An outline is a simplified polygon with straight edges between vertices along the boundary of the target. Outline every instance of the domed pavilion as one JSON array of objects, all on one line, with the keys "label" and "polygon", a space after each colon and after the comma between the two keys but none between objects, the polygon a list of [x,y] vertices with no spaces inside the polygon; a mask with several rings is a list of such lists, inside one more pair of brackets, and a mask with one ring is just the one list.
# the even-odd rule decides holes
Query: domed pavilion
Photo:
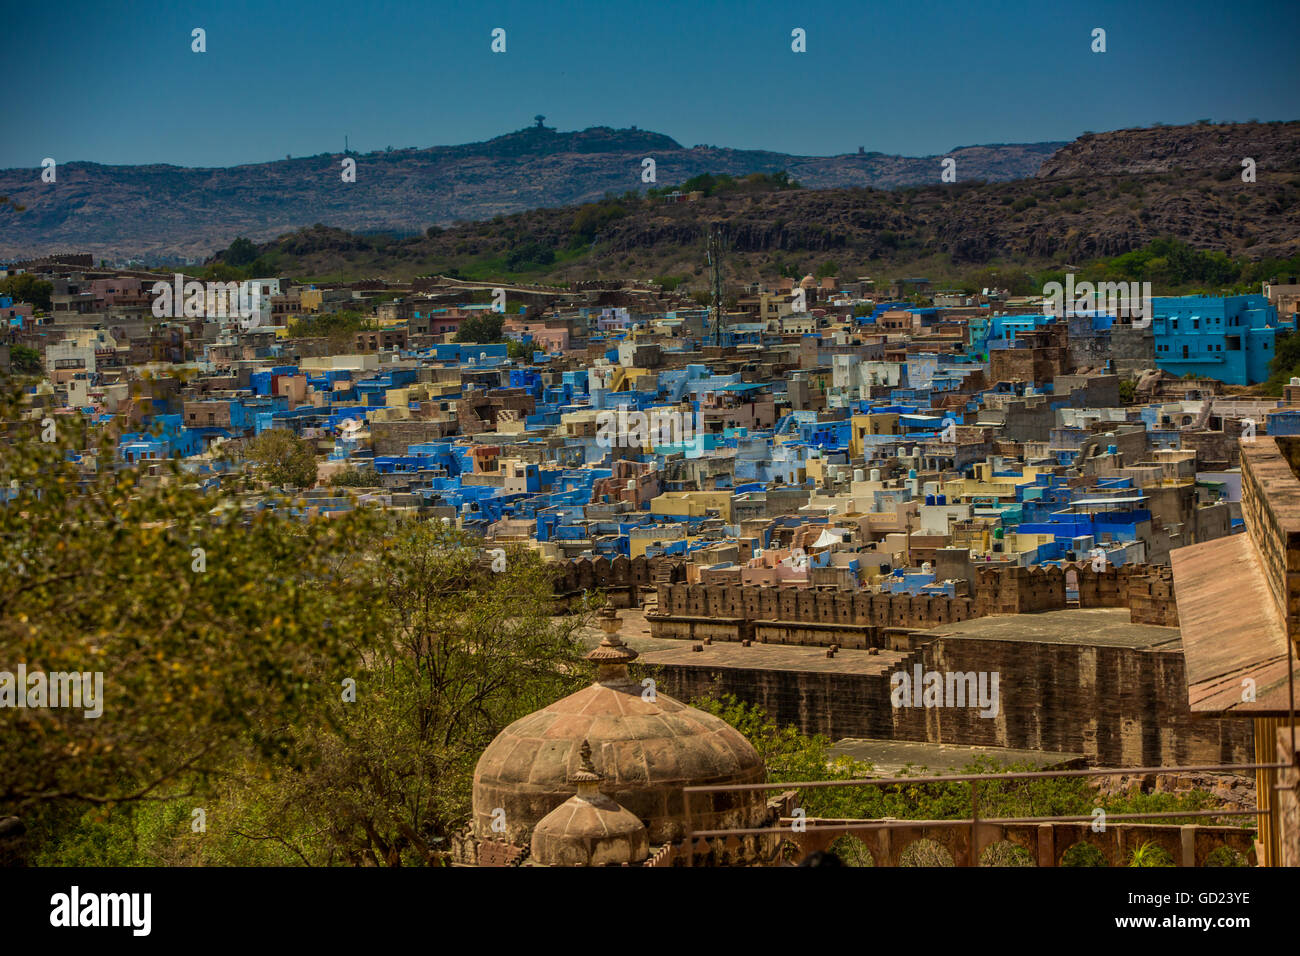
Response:
[{"label": "domed pavilion", "polygon": [[[761,783],[766,779],[763,762],[748,741],[726,722],[656,691],[651,680],[639,684],[628,676],[628,664],[639,655],[618,638],[619,618],[609,606],[599,613],[605,637],[586,657],[598,666],[593,684],[511,724],[498,735],[480,757],[473,780],[473,825],[459,842],[458,858],[465,863],[519,863],[536,847],[556,847],[561,820],[551,813],[566,804],[579,841],[611,821],[628,840],[627,821],[615,812],[623,809],[643,825],[652,855],[683,840],[686,829],[683,786]],[[692,794],[691,825],[693,830],[770,827],[778,815],[764,790]],[[729,861],[757,863],[772,840],[750,837],[727,842]],[[532,863],[573,862],[574,854],[557,853]],[[586,784],[587,806],[572,803],[578,783]],[[591,799],[592,781],[585,775],[595,775],[605,802]],[[537,841],[533,837],[543,819],[548,817]]]},{"label": "domed pavilion", "polygon": [[531,859],[534,864],[552,866],[588,866],[642,863],[649,855],[646,827],[637,817],[599,790],[600,778],[590,760],[591,748],[585,739],[581,747],[582,769],[569,778],[577,791],[575,795],[545,816],[534,829],[531,842]]}]

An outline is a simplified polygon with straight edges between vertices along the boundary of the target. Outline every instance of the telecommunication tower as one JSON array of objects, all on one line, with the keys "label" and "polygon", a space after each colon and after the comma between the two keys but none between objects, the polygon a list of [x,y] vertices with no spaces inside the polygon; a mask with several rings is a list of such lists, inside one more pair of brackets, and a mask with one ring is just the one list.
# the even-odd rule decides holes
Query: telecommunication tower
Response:
[{"label": "telecommunication tower", "polygon": [[710,343],[720,347],[722,343],[722,329],[724,318],[723,285],[722,263],[724,247],[722,224],[714,221],[710,227],[707,250],[707,257],[711,271],[711,307],[710,312],[711,324]]}]

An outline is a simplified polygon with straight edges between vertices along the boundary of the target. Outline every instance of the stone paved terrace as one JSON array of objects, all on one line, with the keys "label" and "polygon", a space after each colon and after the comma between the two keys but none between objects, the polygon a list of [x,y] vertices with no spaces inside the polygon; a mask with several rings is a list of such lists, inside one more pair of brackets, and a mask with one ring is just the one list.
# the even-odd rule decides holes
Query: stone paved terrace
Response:
[{"label": "stone paved terrace", "polygon": [[924,628],[924,633],[938,635],[948,639],[969,638],[983,640],[1010,641],[1176,651],[1182,650],[1179,628],[1130,623],[1130,611],[1126,608],[1089,608],[1061,610],[1032,614],[990,616]]}]

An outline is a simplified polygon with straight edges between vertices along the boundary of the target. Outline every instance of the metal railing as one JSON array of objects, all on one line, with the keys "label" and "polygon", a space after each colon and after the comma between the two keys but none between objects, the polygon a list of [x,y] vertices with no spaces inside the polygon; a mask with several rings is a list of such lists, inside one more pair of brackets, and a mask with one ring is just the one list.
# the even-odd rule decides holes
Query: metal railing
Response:
[{"label": "metal railing", "polygon": [[[885,819],[807,827],[798,833],[822,833],[924,827],[970,827],[973,865],[978,865],[978,826],[983,825],[1010,825],[1094,822],[1094,816],[979,817],[978,784],[984,781],[1007,781],[1102,776],[1273,770],[1292,768],[1292,764],[1285,762],[1266,763],[1202,765],[1163,767],[1113,768],[1043,771],[1016,771],[1004,773],[923,775],[753,784],[702,785],[683,787],[686,866],[693,866],[696,839],[793,833],[791,826],[694,830],[692,813],[692,795],[700,793],[783,791],[835,787],[922,785],[966,782],[970,784],[971,814],[968,818],[934,820]],[[1271,824],[1276,825],[1276,805],[1270,800],[1268,809],[1241,810],[1219,809],[1106,814],[1106,821],[1172,818],[1251,816],[1269,818]]]}]

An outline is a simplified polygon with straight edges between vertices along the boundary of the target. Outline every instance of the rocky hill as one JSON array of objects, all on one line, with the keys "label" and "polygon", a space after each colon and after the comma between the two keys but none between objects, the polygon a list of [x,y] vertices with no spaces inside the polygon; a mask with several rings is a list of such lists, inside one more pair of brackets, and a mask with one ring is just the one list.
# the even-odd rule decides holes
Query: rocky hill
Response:
[{"label": "rocky hill", "polygon": [[1294,169],[1300,123],[1251,123],[1238,124],[1170,126],[1085,134],[1062,148],[1042,164],[1037,174],[1042,179],[1068,178],[1086,175],[1117,175],[1234,169],[1240,172],[1243,158],[1253,158],[1258,169]]},{"label": "rocky hill", "polygon": [[[0,207],[0,259],[73,249],[106,257],[178,255],[207,256],[240,235],[261,241],[319,222],[356,231],[423,232],[427,227],[596,200],[608,192],[645,191],[642,161],[655,159],[657,185],[671,185],[703,173],[740,175],[785,170],[810,189],[860,186],[887,189],[937,181],[940,157],[907,157],[868,153],[823,157],[700,146],[686,148],[667,136],[650,131],[601,127],[572,132],[534,126],[481,143],[357,154],[355,183],[342,181],[343,154],[325,154],[229,168],[195,169],[170,166],[111,166],[80,162],[60,163],[54,185],[41,182],[39,169],[0,170],[0,192],[27,208],[22,212]],[[944,155],[956,159],[959,178],[1000,181],[1031,177],[1061,143],[962,147]]]},{"label": "rocky hill", "polygon": [[1256,183],[1243,183],[1236,155],[1214,156],[1221,127],[1160,131],[1161,138],[1186,137],[1185,162],[1153,171],[1132,171],[1149,131],[1108,135],[1109,147],[1098,152],[1086,141],[1062,149],[1075,159],[1053,164],[1053,174],[1010,182],[938,184],[894,190],[852,189],[732,191],[687,204],[627,198],[562,209],[538,209],[405,239],[361,235],[323,226],[301,230],[262,247],[263,266],[278,273],[321,278],[375,276],[398,278],[456,270],[468,278],[515,276],[535,280],[573,280],[615,275],[697,277],[703,273],[703,242],[710,222],[722,221],[729,239],[728,278],[749,279],[809,271],[831,262],[841,274],[896,274],[912,267],[937,279],[1004,262],[1023,265],[1062,265],[1124,254],[1170,236],[1197,248],[1251,260],[1290,258],[1300,252],[1300,122],[1267,128],[1271,135],[1291,142],[1290,156],[1261,150]]}]

